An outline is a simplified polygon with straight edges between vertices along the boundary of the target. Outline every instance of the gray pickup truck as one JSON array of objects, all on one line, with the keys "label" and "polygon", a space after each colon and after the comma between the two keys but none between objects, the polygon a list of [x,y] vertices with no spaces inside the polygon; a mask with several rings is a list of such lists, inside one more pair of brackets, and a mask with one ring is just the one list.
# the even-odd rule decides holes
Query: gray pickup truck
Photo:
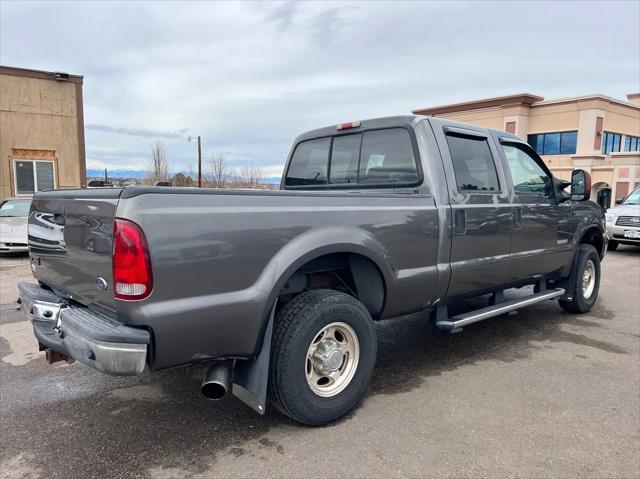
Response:
[{"label": "gray pickup truck", "polygon": [[[574,171],[571,183],[555,179],[535,151],[518,137],[508,133],[431,117],[403,116],[348,123],[311,131],[296,138],[278,191],[137,187],[37,192],[29,216],[30,263],[37,283],[21,283],[18,298],[49,361],[73,359],[111,375],[131,375],[205,361],[212,363],[201,388],[206,397],[220,399],[228,390],[262,415],[269,403],[301,424],[318,425],[335,420],[353,408],[365,393],[377,358],[374,321],[424,310],[435,328],[453,333],[472,323],[546,300],[556,299],[564,310],[579,314],[590,310],[599,295],[600,263],[607,246],[604,211],[589,200],[591,180],[583,170]],[[486,307],[455,314],[450,306],[467,298],[486,296]],[[509,289],[524,287],[515,298]]]}]

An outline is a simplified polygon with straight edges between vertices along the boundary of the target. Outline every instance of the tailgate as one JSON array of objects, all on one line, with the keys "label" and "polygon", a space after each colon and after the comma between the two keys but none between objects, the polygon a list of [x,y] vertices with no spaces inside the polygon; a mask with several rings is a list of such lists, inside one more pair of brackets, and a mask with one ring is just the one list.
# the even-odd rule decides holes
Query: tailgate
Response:
[{"label": "tailgate", "polygon": [[112,309],[115,304],[112,289],[112,234],[116,208],[122,188],[106,188],[100,189],[65,190],[37,193],[33,200],[28,223],[28,238],[34,277],[65,296],[88,306],[98,305]]}]

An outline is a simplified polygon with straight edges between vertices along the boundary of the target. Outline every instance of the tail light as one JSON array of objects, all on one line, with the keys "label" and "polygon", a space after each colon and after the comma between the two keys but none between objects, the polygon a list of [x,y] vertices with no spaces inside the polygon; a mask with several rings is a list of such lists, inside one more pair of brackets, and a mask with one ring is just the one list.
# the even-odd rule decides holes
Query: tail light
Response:
[{"label": "tail light", "polygon": [[153,284],[151,265],[148,247],[143,231],[138,225],[130,221],[116,218],[113,231],[113,273],[114,295],[116,299],[131,300],[140,300],[146,298],[151,292]]}]

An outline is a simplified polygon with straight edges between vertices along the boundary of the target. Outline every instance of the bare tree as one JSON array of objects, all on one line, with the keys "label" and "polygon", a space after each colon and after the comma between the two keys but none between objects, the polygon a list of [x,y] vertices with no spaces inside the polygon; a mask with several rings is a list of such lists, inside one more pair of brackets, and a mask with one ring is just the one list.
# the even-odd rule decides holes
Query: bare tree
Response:
[{"label": "bare tree", "polygon": [[248,162],[247,164],[240,169],[239,176],[240,183],[244,186],[250,188],[258,188],[263,181],[264,180],[264,176],[261,169],[252,162]]},{"label": "bare tree", "polygon": [[205,180],[214,186],[220,188],[224,188],[227,181],[232,174],[226,159],[222,153],[215,153],[207,162],[205,166]]},{"label": "bare tree", "polygon": [[163,141],[159,140],[155,140],[150,146],[151,156],[147,169],[147,180],[152,184],[157,181],[167,181],[169,178],[169,166],[166,151],[166,147]]}]

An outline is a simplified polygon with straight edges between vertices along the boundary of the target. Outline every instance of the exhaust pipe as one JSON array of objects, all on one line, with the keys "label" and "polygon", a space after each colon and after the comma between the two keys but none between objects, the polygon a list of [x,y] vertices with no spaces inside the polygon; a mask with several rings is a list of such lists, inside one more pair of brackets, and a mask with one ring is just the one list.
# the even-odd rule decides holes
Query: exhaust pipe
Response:
[{"label": "exhaust pipe", "polygon": [[201,386],[201,391],[203,395],[209,399],[214,401],[222,399],[226,394],[230,387],[233,360],[222,360],[213,364],[208,371]]}]

